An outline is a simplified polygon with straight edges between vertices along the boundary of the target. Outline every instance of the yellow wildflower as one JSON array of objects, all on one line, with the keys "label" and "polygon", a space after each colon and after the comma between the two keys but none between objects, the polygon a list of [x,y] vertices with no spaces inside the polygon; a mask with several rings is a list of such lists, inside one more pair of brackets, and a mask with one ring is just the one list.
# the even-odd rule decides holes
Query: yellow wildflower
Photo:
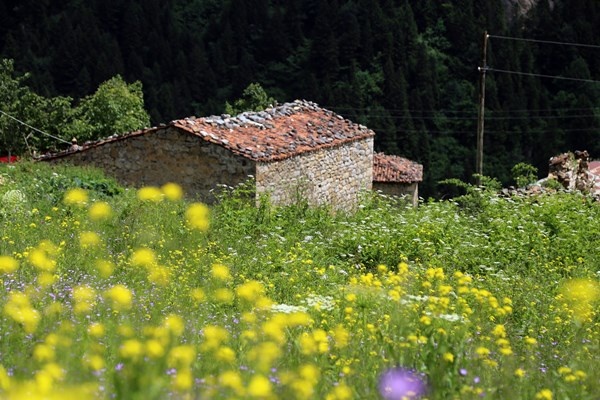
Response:
[{"label": "yellow wildflower", "polygon": [[4,390],[6,391],[10,389],[11,385],[11,379],[8,373],[4,367],[4,366],[0,364],[0,390]]},{"label": "yellow wildflower", "polygon": [[114,270],[114,264],[109,261],[105,260],[97,260],[95,264],[96,268],[100,274],[103,278],[107,278],[111,276]]},{"label": "yellow wildflower", "polygon": [[484,347],[478,347],[475,351],[477,355],[484,357],[489,355],[490,354],[490,350]]},{"label": "yellow wildflower", "polygon": [[175,390],[184,391],[188,390],[192,387],[193,381],[193,377],[190,368],[186,368],[182,370],[178,370],[176,374],[173,378],[172,384]]},{"label": "yellow wildflower", "polygon": [[356,301],[357,297],[358,296],[354,293],[349,293],[347,294],[346,294],[345,298],[348,302],[352,302]]},{"label": "yellow wildflower", "polygon": [[73,298],[75,301],[75,305],[74,309],[75,313],[85,313],[90,312],[95,302],[96,293],[94,289],[86,285],[81,285],[74,288],[72,294]]},{"label": "yellow wildflower", "polygon": [[264,322],[262,325],[262,330],[264,334],[279,343],[283,343],[285,339],[285,334],[284,330],[285,326],[282,322],[284,322],[282,319],[273,318]]},{"label": "yellow wildflower", "polygon": [[57,279],[57,275],[47,272],[43,272],[39,274],[38,278],[38,282],[41,287],[47,287],[55,283]]},{"label": "yellow wildflower", "polygon": [[153,283],[160,286],[165,286],[169,282],[170,276],[170,271],[165,267],[156,265],[149,268],[148,280]]},{"label": "yellow wildflower", "polygon": [[535,345],[537,344],[537,340],[528,336],[526,336],[524,340],[527,345]]},{"label": "yellow wildflower", "polygon": [[229,334],[227,330],[219,326],[213,325],[205,326],[203,330],[205,343],[202,346],[203,349],[216,349],[224,342],[229,339]]},{"label": "yellow wildflower", "polygon": [[248,352],[248,359],[254,362],[254,364],[259,371],[268,371],[272,366],[273,362],[281,356],[282,352],[280,348],[276,343],[270,341],[266,341],[268,342],[261,343],[252,348]]},{"label": "yellow wildflower", "polygon": [[49,257],[48,251],[40,247],[30,250],[28,257],[29,261],[37,268],[42,271],[53,272],[56,267],[56,262]]},{"label": "yellow wildflower", "polygon": [[199,230],[203,232],[207,231],[209,227],[209,208],[205,204],[201,203],[192,203],[188,208],[185,214],[186,222],[189,228]]},{"label": "yellow wildflower", "polygon": [[193,299],[194,300],[198,303],[199,303],[203,302],[206,298],[206,296],[204,290],[200,288],[193,288],[190,294]]},{"label": "yellow wildflower", "polygon": [[553,394],[551,390],[547,389],[543,389],[536,393],[535,398],[537,400],[552,400],[553,398]]},{"label": "yellow wildflower", "polygon": [[163,194],[159,188],[154,186],[145,186],[147,187],[140,188],[137,192],[137,196],[139,200],[143,201],[160,202],[163,198]]},{"label": "yellow wildflower", "polygon": [[253,303],[263,295],[265,291],[263,284],[260,282],[255,280],[251,280],[241,285],[236,288],[236,293],[238,297],[250,303]]},{"label": "yellow wildflower", "polygon": [[24,330],[28,333],[33,333],[36,329],[40,319],[39,312],[31,306],[28,298],[24,293],[16,292],[11,292],[4,308],[4,312],[15,321],[23,325]]},{"label": "yellow wildflower", "polygon": [[158,340],[154,339],[150,339],[145,343],[146,354],[151,358],[157,359],[163,356],[165,352],[165,350],[163,346]]},{"label": "yellow wildflower", "polygon": [[33,353],[35,359],[40,362],[52,361],[55,357],[55,351],[53,347],[43,343],[35,346]]},{"label": "yellow wildflower", "polygon": [[574,372],[574,374],[578,379],[582,380],[586,378],[587,376],[587,375],[584,371],[580,370],[578,370]]},{"label": "yellow wildflower", "polygon": [[499,349],[499,353],[507,356],[513,354],[513,352],[511,348],[509,347],[503,347]]},{"label": "yellow wildflower", "polygon": [[320,371],[315,365],[311,364],[303,364],[299,369],[299,375],[305,380],[309,382],[313,385],[314,385],[319,381],[320,375]]},{"label": "yellow wildflower", "polygon": [[564,366],[562,366],[558,368],[558,370],[559,374],[563,375],[570,374],[572,372],[571,368]]},{"label": "yellow wildflower", "polygon": [[240,396],[243,392],[243,382],[239,372],[231,370],[224,372],[220,374],[219,378],[219,382],[222,386],[227,387],[232,389]]},{"label": "yellow wildflower", "polygon": [[235,361],[236,357],[234,350],[227,346],[223,346],[219,347],[215,354],[216,359],[227,363],[231,363]]},{"label": "yellow wildflower", "polygon": [[230,304],[233,302],[234,296],[233,292],[230,290],[226,288],[219,288],[214,291],[213,295],[215,300],[218,302],[225,304]]},{"label": "yellow wildflower", "polygon": [[117,310],[122,310],[131,308],[132,300],[133,296],[130,290],[126,286],[119,284],[112,287],[105,292],[105,294],[108,298],[112,300],[113,307]]},{"label": "yellow wildflower", "polygon": [[334,328],[333,333],[334,342],[336,347],[341,348],[345,348],[348,344],[350,335],[343,325],[339,324]]},{"label": "yellow wildflower", "polygon": [[211,275],[216,279],[223,281],[227,281],[231,279],[230,269],[226,266],[221,264],[213,264],[211,270]]},{"label": "yellow wildflower", "polygon": [[344,382],[333,388],[326,396],[325,400],[350,400],[353,398],[353,394],[351,388],[346,385]]},{"label": "yellow wildflower", "polygon": [[82,205],[86,204],[88,200],[88,196],[87,192],[83,189],[79,188],[74,188],[66,192],[63,198],[63,202],[68,205]]},{"label": "yellow wildflower", "polygon": [[168,200],[172,201],[176,201],[180,200],[183,196],[183,189],[179,185],[175,183],[170,182],[165,184],[161,187],[161,190],[164,195]]},{"label": "yellow wildflower", "polygon": [[14,257],[6,256],[0,256],[0,273],[6,273],[6,274],[14,272],[18,267],[19,266],[18,261],[13,258]]},{"label": "yellow wildflower", "polygon": [[262,375],[257,374],[252,377],[249,383],[248,388],[248,394],[250,397],[261,398],[268,397],[272,391],[272,387],[271,383],[268,378]]},{"label": "yellow wildflower", "polygon": [[507,334],[506,335],[506,331],[504,325],[499,324],[497,325],[496,325],[492,332],[496,337],[505,338]]},{"label": "yellow wildflower", "polygon": [[176,336],[179,336],[183,334],[185,327],[184,321],[182,317],[176,314],[169,314],[164,321],[164,326],[172,333]]},{"label": "yellow wildflower", "polygon": [[96,202],[91,205],[88,211],[89,218],[94,221],[99,221],[109,219],[112,215],[112,210],[109,204],[105,202],[99,201],[101,202]]},{"label": "yellow wildflower", "polygon": [[168,359],[168,363],[170,367],[182,368],[183,367],[189,367],[193,362],[196,356],[196,352],[193,346],[189,345],[180,345],[172,348],[169,353]]},{"label": "yellow wildflower", "polygon": [[153,266],[156,262],[156,257],[154,251],[148,248],[140,248],[135,250],[131,256],[130,261],[131,265],[135,266],[148,267]]},{"label": "yellow wildflower", "polygon": [[105,332],[105,328],[103,324],[99,322],[94,322],[89,325],[88,330],[88,334],[93,337],[98,338],[104,336]]},{"label": "yellow wildflower", "polygon": [[582,321],[588,319],[593,311],[594,305],[600,298],[600,284],[597,280],[587,279],[572,279],[563,284],[560,289],[560,293],[568,303],[573,312],[574,319]]},{"label": "yellow wildflower", "polygon": [[91,370],[96,371],[98,371],[102,369],[105,365],[104,359],[102,356],[95,354],[97,355],[92,355],[87,358],[86,361]]},{"label": "yellow wildflower", "polygon": [[119,350],[119,354],[123,357],[129,359],[136,359],[142,355],[144,348],[143,344],[139,341],[135,339],[129,339],[124,341]]}]

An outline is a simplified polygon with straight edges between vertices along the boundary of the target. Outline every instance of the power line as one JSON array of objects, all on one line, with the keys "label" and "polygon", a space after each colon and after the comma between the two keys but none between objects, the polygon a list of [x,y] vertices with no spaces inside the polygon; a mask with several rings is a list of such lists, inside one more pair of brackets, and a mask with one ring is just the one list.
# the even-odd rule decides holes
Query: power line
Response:
[{"label": "power line", "polygon": [[[464,131],[466,130],[456,130],[452,129],[444,130],[434,130],[424,129],[420,130],[416,129],[408,129],[396,128],[395,131],[400,132],[415,133],[419,133],[450,134],[473,134],[472,130]],[[598,130],[594,128],[580,128],[562,129],[558,127],[554,127],[558,129],[563,132],[598,132]],[[492,134],[507,134],[523,132],[520,130],[487,130],[486,128],[486,132]],[[390,128],[385,128],[369,127],[374,131],[385,131]],[[531,130],[539,129],[541,128],[537,127]],[[548,127],[543,129],[548,130]]]},{"label": "power line", "polygon": [[45,132],[26,123],[16,118],[1,110],[0,109],[0,113],[8,117],[25,126],[35,131],[52,138],[67,144],[71,144],[71,143],[61,138],[52,135]]},{"label": "power line", "polygon": [[561,42],[557,41],[543,40],[523,38],[510,37],[506,36],[494,35],[488,35],[489,38],[494,38],[510,40],[518,41],[533,42],[549,44],[564,45],[581,47],[594,48],[600,49],[600,45],[584,44],[580,43],[568,42]]},{"label": "power line", "polygon": [[[363,116],[373,118],[382,117],[394,120],[414,120],[418,121],[423,120],[455,121],[473,121],[477,120],[477,116],[469,117],[462,117],[440,116],[436,117],[426,116],[416,116],[414,115],[406,116],[390,114],[360,114]],[[537,116],[546,119],[559,119],[582,118],[598,118],[600,115],[594,114],[570,114],[568,115],[551,115]],[[498,121],[507,120],[528,120],[536,116],[527,115],[523,116],[513,116],[515,117],[507,116],[490,116],[486,117],[486,120],[494,120]],[[487,113],[490,110],[486,110]]]},{"label": "power line", "polygon": [[593,83],[600,83],[600,81],[596,80],[576,78],[558,76],[541,74],[530,73],[517,71],[505,70],[498,69],[486,66],[487,67],[481,68],[487,71],[497,72],[511,74],[527,76],[538,77],[558,79],[575,81]]},{"label": "power line", "polygon": [[[486,113],[513,113],[518,112],[522,113],[537,112],[544,112],[548,113],[576,111],[600,111],[600,107],[589,107],[585,108],[566,108],[544,109],[516,109],[494,110],[486,109]],[[393,111],[402,112],[408,112],[412,114],[444,114],[448,113],[457,114],[465,114],[472,115],[476,110],[469,111],[467,110],[455,110],[441,109],[436,111],[432,110],[399,109],[389,108],[385,108],[381,110],[393,112]],[[327,109],[341,111],[345,110],[356,111],[369,111],[373,109],[370,107],[350,107],[328,106],[322,106]]]}]

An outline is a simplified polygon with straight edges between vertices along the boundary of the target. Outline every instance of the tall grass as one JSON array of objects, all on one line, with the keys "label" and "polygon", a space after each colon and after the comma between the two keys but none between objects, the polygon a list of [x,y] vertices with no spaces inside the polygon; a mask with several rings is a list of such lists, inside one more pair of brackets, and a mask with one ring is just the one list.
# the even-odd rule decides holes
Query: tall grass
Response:
[{"label": "tall grass", "polygon": [[0,293],[0,398],[170,398],[395,399],[400,398],[595,399],[600,391],[600,373],[594,366],[600,356],[599,279],[599,205],[579,194],[561,194],[523,198],[500,198],[491,191],[473,192],[458,201],[427,202],[414,209],[377,194],[366,194],[358,210],[352,213],[336,213],[302,204],[278,209],[264,201],[255,208],[250,183],[222,193],[220,202],[211,209],[182,199],[176,185],[138,190],[123,188],[96,171],[67,168],[54,169],[40,164],[19,164],[0,168],[0,273],[3,289]]}]

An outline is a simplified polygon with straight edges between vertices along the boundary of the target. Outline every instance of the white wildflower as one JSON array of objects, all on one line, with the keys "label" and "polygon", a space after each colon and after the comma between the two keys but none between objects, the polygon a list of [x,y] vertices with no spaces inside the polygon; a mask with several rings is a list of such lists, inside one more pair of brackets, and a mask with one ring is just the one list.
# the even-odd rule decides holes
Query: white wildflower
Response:
[{"label": "white wildflower", "polygon": [[289,314],[297,312],[305,312],[307,311],[306,307],[284,304],[275,304],[271,306],[271,311],[276,312],[282,313]]}]

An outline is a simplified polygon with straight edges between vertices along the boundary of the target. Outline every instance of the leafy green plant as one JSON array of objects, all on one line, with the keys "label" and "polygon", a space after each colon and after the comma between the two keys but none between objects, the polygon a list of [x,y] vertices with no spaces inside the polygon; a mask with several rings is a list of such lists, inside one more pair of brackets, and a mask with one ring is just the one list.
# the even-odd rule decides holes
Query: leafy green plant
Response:
[{"label": "leafy green plant", "polygon": [[232,115],[236,115],[246,111],[261,111],[276,104],[276,100],[268,95],[261,85],[258,83],[251,83],[244,90],[241,98],[234,101],[233,104],[226,102],[225,107],[225,113]]},{"label": "leafy green plant", "polygon": [[488,203],[490,196],[495,194],[500,190],[501,186],[500,182],[494,178],[478,175],[474,175],[474,178],[478,179],[480,183],[479,185],[475,185],[467,183],[455,178],[451,179],[447,179],[440,182],[441,185],[451,185],[464,191],[464,194],[455,198],[454,199],[461,208],[473,213],[478,212],[484,209]]},{"label": "leafy green plant", "polygon": [[544,180],[542,184],[543,187],[554,190],[559,191],[557,190],[562,190],[565,188],[564,187],[557,179],[553,178],[549,178],[545,180]]},{"label": "leafy green plant", "polygon": [[[496,195],[493,181],[485,187],[462,186],[478,203],[477,212],[468,212],[455,201],[430,201],[417,208],[403,207],[376,193],[365,194],[361,205],[354,213],[332,213],[326,207],[272,206],[265,197],[257,209],[252,181],[222,192],[213,208],[187,202],[167,188],[128,189],[109,197],[91,190],[67,189],[56,203],[30,194],[23,213],[13,219],[0,219],[0,273],[6,290],[0,292],[0,331],[5,333],[0,344],[0,397],[16,396],[24,392],[40,397],[109,398],[281,398],[378,399],[399,387],[392,383],[407,378],[430,399],[479,399],[482,395],[515,399],[574,398],[593,400],[600,389],[600,374],[593,366],[598,357],[600,284],[598,273],[600,237],[600,207],[588,197],[573,193],[507,198]],[[72,168],[57,169],[35,163],[0,168],[9,189],[34,194],[36,186],[58,193],[64,182],[88,181],[93,172]]]},{"label": "leafy green plant", "polygon": [[521,162],[513,166],[511,170],[512,176],[518,188],[519,187],[524,187],[535,182],[537,179],[537,168],[532,165],[525,163]]}]

